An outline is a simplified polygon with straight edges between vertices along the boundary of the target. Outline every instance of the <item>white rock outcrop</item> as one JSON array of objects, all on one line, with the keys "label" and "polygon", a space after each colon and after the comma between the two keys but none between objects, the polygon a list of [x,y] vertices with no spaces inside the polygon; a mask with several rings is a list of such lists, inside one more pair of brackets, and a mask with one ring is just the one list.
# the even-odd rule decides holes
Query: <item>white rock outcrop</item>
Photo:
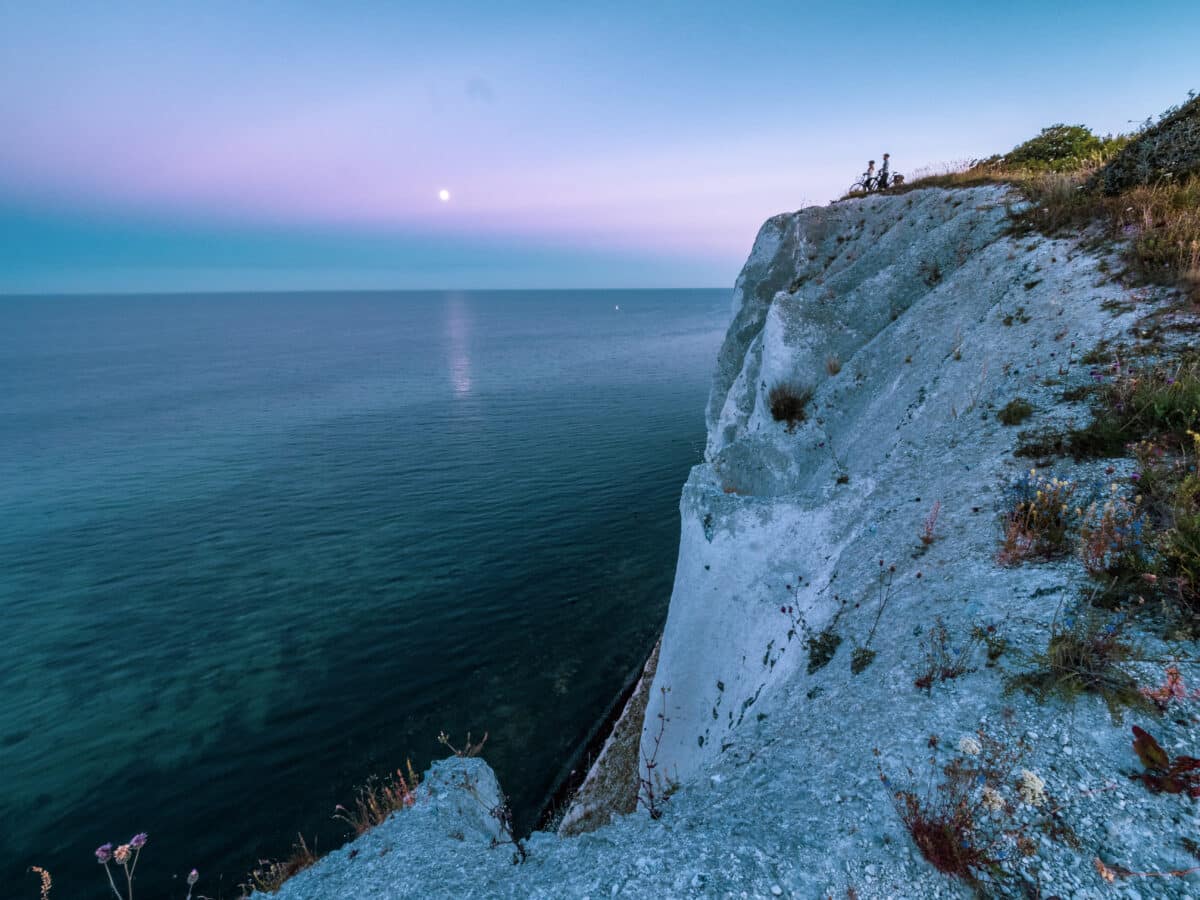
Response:
[{"label": "white rock outcrop", "polygon": [[[683,488],[679,564],[641,741],[646,756],[662,730],[655,771],[678,785],[656,821],[640,810],[579,838],[533,834],[527,863],[513,866],[510,846],[491,847],[494,835],[452,776],[467,766],[476,785],[497,790],[478,760],[439,763],[426,800],[293,879],[280,894],[285,900],[372,897],[817,897],[902,898],[969,896],[971,891],[928,866],[908,841],[878,771],[923,770],[933,733],[949,748],[1010,705],[1032,748],[1027,762],[1075,830],[1077,845],[1034,834],[1041,897],[1111,897],[1092,858],[1140,871],[1194,866],[1178,838],[1200,832],[1194,800],[1151,794],[1121,774],[1135,767],[1128,733],[1098,700],[1086,696],[1070,708],[1005,693],[1002,672],[1044,647],[1049,624],[1086,578],[1075,559],[1003,569],[995,561],[1003,487],[1030,467],[1013,456],[1018,429],[1000,424],[995,412],[1017,396],[1034,406],[1033,426],[1060,428],[1087,420],[1086,407],[1064,401],[1063,391],[1090,380],[1080,357],[1102,340],[1120,338],[1136,320],[1129,291],[1105,276],[1101,258],[1073,241],[1010,234],[1011,197],[1002,186],[869,197],[775,217],[764,224],[735,289],[731,325],[720,354],[707,413],[708,451]],[[928,631],[940,620],[959,647],[974,625],[995,625],[1010,642],[998,669],[971,659],[968,673],[925,692],[914,688]],[[806,420],[790,431],[770,413],[769,390],[784,381],[812,389]],[[1194,877],[1119,885],[1123,896],[1191,897],[1200,885]],[[1194,730],[1161,719],[1152,725],[1171,752],[1198,755]],[[1081,466],[1059,459],[1054,470],[1086,488],[1113,478],[1105,461]],[[924,545],[919,534],[935,502],[940,505],[935,542]],[[858,674],[850,670],[851,651],[868,643],[876,655]],[[881,574],[894,566],[893,583],[876,629]],[[1145,290],[1135,299],[1143,312],[1156,298]]]}]

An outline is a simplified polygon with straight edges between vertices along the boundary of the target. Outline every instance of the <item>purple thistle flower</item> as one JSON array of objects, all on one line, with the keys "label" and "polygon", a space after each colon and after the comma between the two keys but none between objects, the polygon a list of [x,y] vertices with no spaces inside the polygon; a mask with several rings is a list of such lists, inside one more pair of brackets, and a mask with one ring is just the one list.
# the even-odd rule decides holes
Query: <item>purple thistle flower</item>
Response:
[{"label": "purple thistle flower", "polygon": [[102,864],[106,864],[111,860],[113,853],[113,846],[111,842],[103,845],[96,849],[95,853],[98,863]]},{"label": "purple thistle flower", "polygon": [[139,850],[145,845],[148,839],[148,833],[139,833],[130,839],[129,845],[132,849]]}]

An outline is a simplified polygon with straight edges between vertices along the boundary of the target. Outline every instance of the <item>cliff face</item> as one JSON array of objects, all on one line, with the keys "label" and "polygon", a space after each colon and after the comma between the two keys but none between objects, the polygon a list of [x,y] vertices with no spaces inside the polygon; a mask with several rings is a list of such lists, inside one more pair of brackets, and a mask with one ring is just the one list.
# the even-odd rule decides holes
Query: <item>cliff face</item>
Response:
[{"label": "cliff face", "polygon": [[[664,752],[684,777],[738,743],[747,717],[756,719],[776,686],[804,679],[809,663],[803,634],[779,608],[790,605],[813,633],[824,631],[845,600],[862,602],[881,558],[899,565],[899,579],[909,578],[920,522],[936,499],[946,508],[943,529],[992,542],[989,516],[970,513],[970,507],[995,505],[991,493],[1014,435],[987,413],[1024,387],[1025,378],[1004,373],[1012,368],[1045,370],[1068,364],[1071,343],[1089,348],[1104,317],[1067,318],[1067,294],[1088,305],[1094,260],[1067,261],[1070,248],[1037,242],[1033,251],[998,238],[1007,220],[1002,189],[958,192],[924,191],[812,209],[766,222],[734,290],[732,323],[721,351],[708,408],[708,462],[692,471],[682,499],[683,544],[655,687],[670,688]],[[791,431],[771,417],[769,391],[783,382],[813,390],[806,421]],[[1032,321],[1004,325],[1020,308]]]},{"label": "cliff face", "polygon": [[[731,325],[719,358],[709,405],[706,461],[692,470],[681,499],[682,539],[674,590],[645,716],[640,753],[672,795],[654,820],[642,809],[580,838],[537,833],[528,841],[529,861],[514,867],[509,847],[488,848],[492,833],[467,798],[483,778],[476,760],[445,762],[421,803],[287,883],[283,898],[476,896],[567,897],[795,896],[922,897],[970,894],[919,857],[892,806],[898,781],[925,789],[931,753],[943,764],[962,736],[1001,725],[1030,746],[1021,764],[1039,775],[1073,832],[1070,841],[1031,831],[1041,896],[1102,897],[1109,888],[1091,864],[1094,855],[1138,870],[1184,868],[1180,847],[1162,836],[1196,831],[1196,810],[1188,798],[1155,796],[1119,773],[1135,767],[1127,727],[1115,725],[1103,703],[1087,696],[1069,708],[1006,692],[1001,672],[1042,650],[1056,612],[1087,579],[1076,559],[1006,568],[995,563],[1004,486],[1027,472],[1031,461],[1013,459],[1018,430],[998,422],[996,411],[1018,397],[1032,405],[1037,428],[1085,422],[1087,410],[1062,395],[1092,378],[1079,356],[1135,323],[1128,291],[1105,277],[1106,262],[1071,241],[1009,236],[1004,187],[865,198],[776,217],[764,224],[734,292]],[[811,389],[805,420],[790,429],[770,414],[770,391],[783,382]],[[914,687],[943,628],[945,650],[963,674],[923,690]],[[1055,473],[1106,492],[1116,470],[1102,461],[1080,467],[1058,459]],[[1170,752],[1200,755],[1188,729],[1161,721],[1154,726]],[[976,626],[1008,641],[998,669],[968,637]],[[1186,896],[1191,884],[1156,880],[1155,896]],[[928,544],[919,539],[936,502],[939,511]],[[1157,301],[1142,291],[1140,313]],[[1162,675],[1147,666],[1147,684]],[[1143,649],[1161,650],[1148,635]]]}]

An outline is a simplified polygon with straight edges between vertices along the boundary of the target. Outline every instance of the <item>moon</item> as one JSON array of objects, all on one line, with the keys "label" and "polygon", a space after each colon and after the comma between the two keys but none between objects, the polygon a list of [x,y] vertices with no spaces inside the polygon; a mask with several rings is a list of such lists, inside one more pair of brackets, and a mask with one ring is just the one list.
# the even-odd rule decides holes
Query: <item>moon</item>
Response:
[{"label": "moon", "polygon": [[450,192],[446,189],[441,189],[438,193],[438,199],[443,203],[449,202],[450,197]]}]

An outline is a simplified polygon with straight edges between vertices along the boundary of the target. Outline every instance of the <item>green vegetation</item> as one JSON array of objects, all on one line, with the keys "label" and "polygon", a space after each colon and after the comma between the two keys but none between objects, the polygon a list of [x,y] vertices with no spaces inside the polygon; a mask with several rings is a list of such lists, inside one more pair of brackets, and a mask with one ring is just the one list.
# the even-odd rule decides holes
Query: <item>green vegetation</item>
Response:
[{"label": "green vegetation", "polygon": [[1071,172],[1110,158],[1128,142],[1128,138],[1118,137],[1100,138],[1084,126],[1057,124],[1043,129],[1039,135],[1019,145],[1003,157],[1002,161],[1006,166],[1036,171]]},{"label": "green vegetation", "polygon": [[1110,368],[1108,378],[1097,391],[1093,421],[1085,428],[1071,433],[1067,443],[1076,458],[1118,456],[1127,445],[1135,441],[1166,435],[1182,436],[1191,430],[1200,429],[1200,354],[1191,353],[1174,363],[1138,369],[1117,362]]},{"label": "green vegetation", "polygon": [[1115,195],[1134,186],[1152,184],[1170,180],[1177,181],[1200,174],[1200,157],[1196,153],[1196,146],[1200,138],[1200,97],[1189,93],[1189,101],[1165,111],[1156,123],[1148,122],[1140,134],[1133,138],[1116,159],[1097,175],[1093,185],[1109,195]]},{"label": "green vegetation", "polygon": [[1177,284],[1200,303],[1200,97],[1193,96],[1132,135],[1098,137],[1082,126],[1052,125],[1003,156],[996,156],[917,178],[893,190],[897,193],[927,187],[966,187],[990,184],[1011,184],[1031,201],[1031,207],[1015,217],[1015,229],[1053,234],[1097,225],[1096,239],[1124,241],[1123,254],[1128,276],[1146,283]]},{"label": "green vegetation", "polygon": [[1025,690],[1043,700],[1052,694],[1071,702],[1084,693],[1097,695],[1105,701],[1114,720],[1119,721],[1125,708],[1134,707],[1148,710],[1151,706],[1138,688],[1137,682],[1119,666],[1133,655],[1133,650],[1123,637],[1124,617],[1118,616],[1106,621],[1086,610],[1055,622],[1045,651],[1034,656],[1034,669],[1009,679],[1008,688]]},{"label": "green vegetation", "polygon": [[997,418],[1003,425],[1014,426],[1023,422],[1032,414],[1033,408],[1028,402],[1020,398],[1015,398],[1003,407],[997,414]]}]

